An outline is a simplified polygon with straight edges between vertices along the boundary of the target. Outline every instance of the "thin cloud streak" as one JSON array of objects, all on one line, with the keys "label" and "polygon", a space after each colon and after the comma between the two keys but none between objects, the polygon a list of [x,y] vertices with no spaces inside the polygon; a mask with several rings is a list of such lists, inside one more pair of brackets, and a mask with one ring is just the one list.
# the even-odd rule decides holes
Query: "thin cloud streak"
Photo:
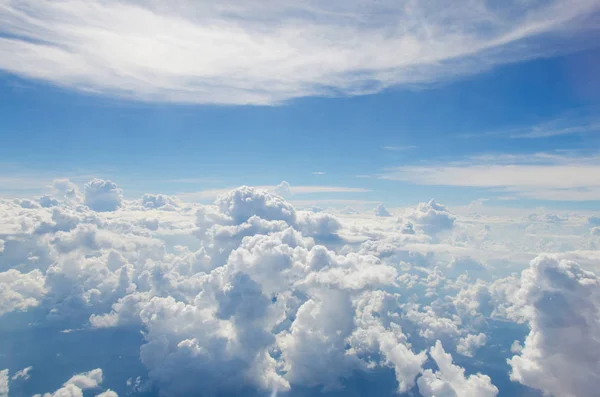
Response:
[{"label": "thin cloud streak", "polygon": [[[329,186],[312,186],[290,186],[290,193],[293,195],[314,194],[337,193],[367,193],[371,191],[370,189],[349,187]],[[213,200],[219,196],[236,188],[234,187],[227,188],[223,188],[207,189],[195,192],[181,192],[176,194],[176,196],[186,200],[195,201],[209,201]],[[260,186],[252,186],[255,188],[275,192],[278,186],[274,185],[264,185]]]},{"label": "thin cloud streak", "polygon": [[[485,4],[465,0],[449,4],[444,1],[422,3],[385,0],[376,4],[360,0],[323,2],[310,0],[273,2],[231,0],[217,3],[182,0],[175,3],[107,0],[63,0],[48,2],[33,0],[1,0],[0,5],[0,69],[20,76],[86,92],[144,101],[192,103],[274,105],[290,99],[308,96],[358,95],[377,92],[391,86],[435,83],[459,76],[480,72],[501,64],[554,55],[587,45],[575,34],[593,28],[584,22],[599,10],[599,2],[595,0],[559,0],[528,5],[516,0],[503,3],[503,7],[488,8]],[[545,34],[566,39],[558,46],[536,41],[535,47],[528,46],[528,40],[538,39]]]},{"label": "thin cloud streak", "polygon": [[383,146],[382,149],[390,151],[403,151],[417,148],[418,147],[414,145],[400,146],[389,145],[387,146]]},{"label": "thin cloud streak", "polygon": [[379,179],[396,180],[421,185],[486,188],[501,195],[508,194],[522,198],[556,201],[585,201],[600,200],[600,159],[596,156],[583,158],[544,153],[528,155],[484,155],[472,157],[464,161],[432,164],[428,165],[413,165],[391,168],[379,175]]}]

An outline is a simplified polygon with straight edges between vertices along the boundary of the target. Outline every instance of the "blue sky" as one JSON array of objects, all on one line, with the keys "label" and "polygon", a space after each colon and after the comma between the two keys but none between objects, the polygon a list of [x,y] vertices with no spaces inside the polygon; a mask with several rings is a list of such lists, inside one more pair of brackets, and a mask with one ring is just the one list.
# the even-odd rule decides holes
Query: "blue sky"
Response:
[{"label": "blue sky", "polygon": [[[0,78],[1,98],[0,119],[3,190],[5,194],[38,193],[40,182],[61,177],[84,183],[91,175],[112,179],[124,188],[126,195],[135,196],[149,190],[164,193],[186,193],[192,199],[211,199],[210,193],[190,194],[211,189],[223,189],[243,184],[273,186],[284,180],[293,186],[332,186],[357,190],[311,194],[307,188],[298,199],[345,199],[401,205],[436,197],[451,203],[466,203],[479,198],[500,198],[503,205],[579,207],[593,207],[600,196],[600,183],[594,175],[567,185],[550,181],[532,189],[523,188],[540,173],[564,173],[565,177],[600,170],[596,154],[599,147],[600,116],[598,112],[600,83],[597,67],[600,51],[590,46],[597,34],[584,29],[568,39],[557,39],[555,30],[566,29],[581,17],[574,12],[570,19],[560,21],[545,34],[523,36],[496,49],[497,54],[477,53],[475,59],[466,55],[460,67],[450,62],[413,81],[399,75],[397,83],[380,78],[372,89],[349,89],[345,83],[322,94],[306,94],[304,87],[291,87],[283,93],[265,91],[277,99],[246,100],[241,104],[235,103],[241,94],[228,84],[214,88],[214,104],[201,93],[193,97],[156,98],[161,92],[149,97],[137,87],[125,95],[110,88],[111,82],[66,81],[40,70],[48,67],[40,58],[39,65],[15,69],[6,61]],[[501,184],[469,181],[478,177],[469,173],[476,167],[502,167]],[[512,187],[509,166],[519,167],[531,162],[534,154],[557,156],[535,160],[536,169],[515,171],[527,179]],[[38,15],[52,30],[53,12],[61,16],[60,11],[41,6]],[[452,167],[447,172],[426,180],[413,167],[424,167],[427,176],[440,167]],[[483,32],[474,31],[468,39],[490,40]],[[112,54],[101,48],[95,56],[110,60]],[[440,28],[445,27],[434,18],[430,25]],[[30,43],[26,38],[10,45]],[[226,94],[228,104],[217,98]],[[248,74],[248,84],[257,82]],[[76,67],[66,63],[61,68]]]},{"label": "blue sky", "polygon": [[0,397],[39,396],[121,397],[264,396],[596,397],[600,375],[600,23],[600,0],[51,0],[0,0]]}]

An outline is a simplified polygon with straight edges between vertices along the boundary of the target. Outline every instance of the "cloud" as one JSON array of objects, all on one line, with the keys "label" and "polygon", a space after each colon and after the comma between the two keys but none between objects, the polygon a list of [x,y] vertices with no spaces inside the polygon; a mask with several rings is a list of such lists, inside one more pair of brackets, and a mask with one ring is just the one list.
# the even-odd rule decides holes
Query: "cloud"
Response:
[{"label": "cloud", "polygon": [[499,391],[497,387],[492,384],[489,376],[481,374],[474,374],[466,377],[464,373],[464,369],[454,364],[451,355],[446,353],[440,341],[437,341],[434,347],[430,348],[430,355],[437,365],[439,370],[435,372],[429,369],[425,370],[422,375],[417,381],[420,394],[424,397],[493,397],[497,396]]},{"label": "cloud", "polygon": [[380,175],[381,179],[404,181],[420,185],[451,186],[487,188],[498,195],[507,194],[530,199],[578,201],[595,200],[600,199],[600,163],[596,157],[569,156],[544,153],[536,153],[531,155],[485,155],[472,157],[464,161],[427,165],[403,166],[390,169]]},{"label": "cloud", "polygon": [[64,386],[70,385],[74,385],[82,390],[93,389],[99,387],[103,380],[103,374],[101,369],[95,369],[85,373],[78,374],[74,376],[64,383]]},{"label": "cloud", "polygon": [[114,211],[120,207],[122,200],[122,192],[120,188],[118,188],[116,184],[108,180],[94,179],[85,184],[85,199],[84,203],[92,210],[101,212],[104,211]]},{"label": "cloud", "polygon": [[[367,8],[362,0],[323,2],[309,0],[300,3],[261,1],[249,5],[244,1],[230,0],[219,5],[182,0],[175,6],[167,6],[159,2],[119,1],[77,1],[43,2],[31,1],[7,1],[0,14],[3,21],[0,44],[0,68],[17,75],[87,92],[151,101],[233,104],[270,104],[305,96],[355,95],[376,92],[390,86],[429,83],[485,70],[497,65],[569,51],[573,45],[582,46],[576,39],[591,27],[586,18],[598,9],[594,0],[562,1],[527,4],[513,0],[498,8],[462,0],[449,8],[442,1],[426,5],[415,2],[403,4],[387,0]],[[544,35],[562,38],[565,45],[557,47],[556,40],[545,46]]]},{"label": "cloud", "polygon": [[577,134],[585,134],[600,131],[600,121],[596,115],[598,110],[594,108],[585,108],[574,111],[572,110],[563,114],[557,118],[530,126],[513,128],[502,130],[464,134],[459,136],[466,139],[495,137],[493,138],[525,139],[542,139],[566,135]]},{"label": "cloud", "polygon": [[[431,395],[493,395],[498,392],[485,375],[467,375],[440,346],[461,354],[461,367],[476,368],[479,363],[471,358],[483,344],[500,348],[485,349],[487,363],[501,369],[513,339],[523,340],[541,305],[527,296],[522,278],[516,276],[539,251],[556,251],[565,257],[580,257],[582,266],[597,268],[597,239],[589,237],[589,213],[573,211],[554,223],[531,221],[528,210],[504,213],[497,208],[489,215],[480,208],[456,212],[432,200],[413,208],[396,209],[401,218],[375,216],[372,206],[349,214],[304,211],[270,191],[243,186],[221,195],[214,204],[197,204],[169,196],[145,195],[136,200],[121,199],[118,211],[96,211],[57,190],[50,195],[57,205],[21,207],[21,200],[0,199],[0,234],[5,245],[0,260],[0,314],[8,344],[27,338],[22,360],[35,366],[35,381],[44,382],[48,370],[68,381],[49,396],[115,395],[146,391],[169,397],[182,395],[257,394],[332,395],[351,392],[357,381],[377,385],[377,394],[384,397],[404,393]],[[40,352],[52,358],[57,352],[67,366],[56,366],[54,360],[39,360]],[[104,373],[87,365],[99,359],[112,369]],[[572,307],[556,316],[571,318],[577,311]],[[427,350],[439,369],[429,371]],[[596,301],[580,293],[582,307]],[[574,355],[564,358],[569,364],[582,358]],[[18,393],[20,381],[10,387]],[[522,335],[505,334],[521,329]],[[575,277],[582,271],[569,270]]]},{"label": "cloud", "polygon": [[324,175],[327,173],[320,171],[316,171],[311,174],[315,175]]},{"label": "cloud", "polygon": [[[86,390],[99,388],[103,380],[102,369],[98,368],[87,372],[78,374],[73,376],[73,377],[63,384],[61,388],[52,393],[37,394],[32,397],[83,397],[84,395],[83,391]],[[118,394],[110,389],[95,395],[95,397],[118,397]]]},{"label": "cloud", "polygon": [[21,379],[24,381],[28,380],[31,376],[30,372],[33,368],[34,367],[30,366],[18,371],[11,378],[12,381],[16,380]]},{"label": "cloud", "polygon": [[465,337],[460,339],[457,348],[457,353],[469,357],[473,357],[475,351],[479,348],[485,345],[487,340],[487,336],[483,333],[479,333],[478,335],[474,335],[470,334]]},{"label": "cloud", "polygon": [[439,204],[432,198],[428,203],[421,203],[413,210],[409,212],[405,217],[409,219],[418,227],[424,230],[428,234],[436,234],[443,231],[448,230],[453,228],[456,217],[452,214],[446,206]]},{"label": "cloud", "polygon": [[9,382],[8,369],[3,369],[5,370],[0,370],[0,397],[8,397],[9,389]]},{"label": "cloud", "polygon": [[414,145],[398,146],[389,145],[387,146],[383,146],[382,149],[389,151],[403,151],[413,149],[418,147]]},{"label": "cloud", "polygon": [[273,189],[275,193],[283,197],[288,197],[292,195],[289,182],[283,181]]},{"label": "cloud", "polygon": [[540,256],[531,262],[529,269],[524,270],[521,277],[521,285],[514,298],[517,305],[522,308],[529,325],[530,330],[522,350],[508,361],[512,368],[511,379],[540,390],[548,394],[559,396],[591,397],[597,395],[597,386],[600,379],[600,364],[597,359],[600,354],[600,343],[596,336],[600,331],[600,278],[593,273],[583,270],[578,263],[549,256]]},{"label": "cloud", "polygon": [[[371,190],[363,188],[336,186],[318,186],[304,185],[294,186],[285,181],[283,181],[278,185],[251,186],[254,188],[276,193],[286,198],[295,195],[321,194],[332,193],[363,193],[370,192]],[[236,187],[226,188],[208,189],[197,192],[187,193],[179,193],[177,196],[183,199],[202,201],[211,201],[222,195],[232,191]]]},{"label": "cloud", "polygon": [[0,272],[0,315],[17,310],[24,310],[38,305],[40,298],[44,295],[45,291],[44,285],[45,279],[43,273],[36,269],[28,273],[22,273],[14,269],[9,269],[8,271]]},{"label": "cloud", "polygon": [[379,205],[375,210],[375,215],[381,217],[388,217],[392,216],[390,212],[382,205]]}]

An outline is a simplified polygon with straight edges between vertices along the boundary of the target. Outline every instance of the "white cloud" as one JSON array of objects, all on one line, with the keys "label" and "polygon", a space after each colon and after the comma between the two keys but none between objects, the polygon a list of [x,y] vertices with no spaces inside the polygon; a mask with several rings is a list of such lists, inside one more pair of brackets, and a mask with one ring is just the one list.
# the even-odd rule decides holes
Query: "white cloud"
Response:
[{"label": "white cloud", "polygon": [[3,369],[5,370],[0,370],[0,397],[8,397],[9,389],[9,382],[8,369]]},{"label": "white cloud", "polygon": [[31,376],[30,372],[33,368],[34,367],[30,366],[18,371],[13,375],[11,379],[14,381],[15,380],[21,379],[24,381],[28,380]]},{"label": "white cloud", "polygon": [[430,348],[430,355],[437,365],[439,370],[435,372],[429,369],[424,371],[421,377],[417,381],[420,394],[424,397],[493,397],[497,396],[499,391],[497,387],[492,384],[489,376],[481,374],[474,374],[466,377],[463,368],[453,364],[452,357],[449,353],[446,353],[440,341],[437,341],[434,347]]},{"label": "white cloud", "polygon": [[428,234],[436,234],[443,231],[448,230],[453,228],[456,217],[452,214],[446,206],[439,204],[432,198],[428,203],[421,203],[413,210],[409,212],[405,217],[409,219],[418,227],[424,230]]},{"label": "white cloud", "polygon": [[161,2],[64,0],[59,2],[17,1],[7,0],[0,12],[3,36],[0,42],[0,68],[18,75],[84,91],[144,100],[228,104],[272,104],[292,98],[313,95],[353,95],[375,92],[393,85],[427,83],[485,70],[496,65],[568,51],[572,47],[556,48],[556,40],[546,46],[542,36],[546,34],[568,39],[589,28],[586,18],[597,10],[597,2],[590,0],[559,0],[534,4],[510,1],[497,8],[464,0],[449,7],[442,1],[425,5],[418,2],[400,3],[387,0],[367,7],[363,0],[323,2],[308,0],[300,2],[244,1],[232,0],[219,4],[182,1],[168,6]]},{"label": "white cloud", "polygon": [[511,346],[511,347],[510,351],[515,354],[519,354],[522,352],[523,348],[523,347],[520,342],[521,341],[515,340]]},{"label": "white cloud", "polygon": [[512,368],[511,379],[540,390],[550,395],[570,397],[591,397],[597,395],[597,388],[600,377],[600,342],[597,337],[600,332],[600,278],[593,273],[583,270],[577,263],[550,256],[540,256],[531,262],[529,269],[524,270],[521,277],[521,286],[514,298],[516,304],[522,308],[529,325],[530,331],[520,353],[508,361]]},{"label": "white cloud", "polygon": [[43,273],[37,269],[27,273],[22,273],[14,269],[10,269],[5,272],[0,272],[0,316],[5,313],[11,312],[15,310],[24,310],[38,305],[40,299],[45,293],[44,283],[45,279]]},{"label": "white cloud", "polygon": [[393,215],[382,205],[379,205],[375,210],[375,215],[381,217],[389,217]]},{"label": "white cloud", "polygon": [[596,157],[574,157],[541,153],[536,153],[531,155],[491,155],[475,156],[465,161],[426,165],[411,165],[391,168],[379,176],[384,179],[404,181],[420,185],[453,186],[481,188],[488,188],[500,195],[513,195],[522,198],[549,200],[565,200],[580,201],[600,199],[600,163]]},{"label": "white cloud", "polygon": [[[37,394],[32,397],[83,397],[84,395],[83,391],[86,390],[99,388],[103,380],[102,370],[99,368],[87,372],[78,374],[73,376],[73,377],[63,384],[61,388],[52,393]],[[95,395],[97,397],[118,397],[118,394],[110,389]]]},{"label": "white cloud", "polygon": [[457,352],[462,355],[469,357],[473,357],[474,354],[477,349],[485,345],[487,341],[487,337],[484,333],[480,333],[477,335],[470,334],[465,337],[460,339],[457,348]]},{"label": "white cloud", "polygon": [[[370,189],[338,186],[318,186],[304,185],[294,186],[285,181],[277,185],[270,185],[252,186],[253,188],[276,193],[285,197],[296,195],[335,193],[361,193],[370,192]],[[225,188],[209,189],[196,192],[179,193],[177,196],[183,199],[202,202],[211,201],[224,194],[226,194],[236,188],[234,187]]]},{"label": "white cloud", "polygon": [[[71,358],[91,346],[114,358],[123,353],[100,337],[115,332],[140,336],[139,344],[128,344],[129,353],[110,362],[125,378],[140,379],[135,388],[150,387],[165,397],[233,393],[305,392],[313,394],[351,384],[356,376],[375,379],[384,373],[393,381],[381,395],[410,392],[420,378],[419,390],[453,391],[462,397],[462,390],[495,390],[482,375],[467,377],[454,365],[438,370],[419,378],[427,359],[426,350],[438,340],[460,353],[470,355],[485,342],[495,346],[497,332],[487,333],[488,321],[518,322],[524,328],[532,305],[514,302],[522,282],[514,273],[522,270],[536,253],[543,250],[584,258],[581,264],[594,269],[600,242],[589,234],[589,212],[560,213],[561,222],[531,221],[530,211],[485,213],[485,208],[472,208],[463,215],[435,202],[423,203],[416,208],[394,208],[399,215],[413,219],[414,229],[402,219],[374,216],[372,204],[365,212],[337,213],[303,211],[276,194],[244,186],[221,196],[213,205],[190,203],[173,196],[145,195],[135,200],[121,199],[119,211],[97,212],[57,191],[58,205],[23,208],[20,200],[0,200],[0,233],[5,243],[0,260],[0,321],[18,332],[47,332],[43,338],[31,337],[31,350],[52,344],[54,334],[66,342],[60,353],[75,364],[61,380],[79,372],[51,396],[98,394],[113,397],[113,393],[100,387],[103,375],[99,369],[82,373],[81,363]],[[32,359],[39,377],[52,363]],[[109,387],[122,395],[132,390],[111,382]]]},{"label": "white cloud", "polygon": [[99,387],[103,380],[103,375],[102,370],[98,368],[87,372],[75,375],[66,382],[65,381],[64,386],[71,385],[71,384],[76,386],[82,390],[93,389]]},{"label": "white cloud", "polygon": [[122,200],[122,191],[114,182],[98,179],[94,179],[85,184],[85,199],[84,203],[91,209],[95,211],[113,211],[120,207]]}]

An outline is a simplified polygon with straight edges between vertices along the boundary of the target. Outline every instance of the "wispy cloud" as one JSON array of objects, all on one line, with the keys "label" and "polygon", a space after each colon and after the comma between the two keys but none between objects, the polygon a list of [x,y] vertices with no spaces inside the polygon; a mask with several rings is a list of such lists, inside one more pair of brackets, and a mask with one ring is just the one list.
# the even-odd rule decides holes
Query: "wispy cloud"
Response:
[{"label": "wispy cloud", "polygon": [[382,179],[403,181],[420,185],[454,186],[461,187],[488,188],[502,196],[506,195],[532,199],[570,201],[600,200],[600,156],[577,157],[564,154],[544,153],[536,153],[529,155],[518,155],[510,154],[474,156],[463,161],[412,166],[404,166],[388,169],[378,177]]},{"label": "wispy cloud", "polygon": [[[290,194],[295,195],[317,194],[332,193],[366,193],[372,191],[368,189],[351,187],[329,186],[289,186]],[[207,189],[195,192],[185,192],[177,193],[177,196],[185,200],[194,201],[209,201],[213,200],[219,196],[228,192],[237,187],[236,185],[231,187],[225,188]],[[262,185],[253,187],[274,192],[279,187],[275,185]]]},{"label": "wispy cloud", "polygon": [[382,149],[390,151],[403,151],[417,148],[417,146],[413,145],[400,146],[394,145],[390,145],[386,146],[383,146]]},{"label": "wispy cloud", "polygon": [[320,171],[316,171],[316,172],[311,173],[314,175],[325,175],[325,172]]},{"label": "wispy cloud", "polygon": [[500,6],[466,0],[449,2],[441,0],[430,2],[384,0],[375,3],[364,0],[305,1],[229,0],[216,2],[185,0],[174,2],[130,0],[0,0],[0,69],[22,76],[84,91],[148,101],[236,104],[272,104],[301,96],[354,95],[375,92],[390,86],[429,83],[488,69],[496,65],[559,53],[571,49],[573,41],[564,40],[558,49],[555,40],[528,46],[530,40],[549,33],[576,40],[576,33],[591,27],[584,21],[598,10],[598,0],[559,0],[540,2],[506,1]]},{"label": "wispy cloud", "polygon": [[494,137],[514,139],[538,139],[573,134],[582,134],[600,132],[600,119],[597,115],[600,109],[596,107],[580,109],[563,114],[556,118],[529,126],[524,126],[485,132],[462,134],[458,136],[461,138],[471,138]]}]

